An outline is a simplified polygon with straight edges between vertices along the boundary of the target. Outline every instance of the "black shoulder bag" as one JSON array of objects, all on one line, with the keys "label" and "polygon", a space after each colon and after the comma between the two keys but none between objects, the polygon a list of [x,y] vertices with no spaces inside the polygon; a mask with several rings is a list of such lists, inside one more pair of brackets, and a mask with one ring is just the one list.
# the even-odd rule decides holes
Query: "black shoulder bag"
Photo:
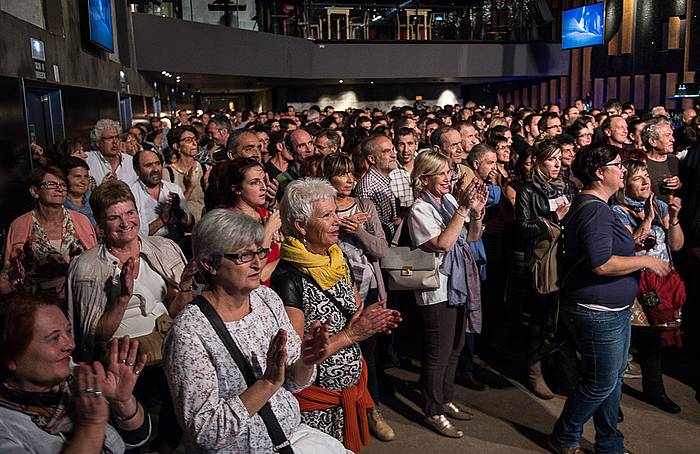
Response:
[{"label": "black shoulder bag", "polygon": [[[243,375],[248,387],[252,386],[256,381],[252,367],[238,347],[226,328],[222,319],[206,299],[199,296],[192,301],[201,311],[211,324],[216,333],[228,350]],[[268,401],[258,412],[264,423],[274,447],[274,451],[283,454],[295,454],[289,441],[286,437]]]}]

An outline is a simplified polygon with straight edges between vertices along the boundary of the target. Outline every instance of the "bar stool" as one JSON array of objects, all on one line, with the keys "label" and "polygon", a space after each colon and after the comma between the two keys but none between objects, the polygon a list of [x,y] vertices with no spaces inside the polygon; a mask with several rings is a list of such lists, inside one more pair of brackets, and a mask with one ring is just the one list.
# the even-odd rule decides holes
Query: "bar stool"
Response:
[{"label": "bar stool", "polygon": [[[408,40],[416,40],[421,39],[421,26],[423,29],[423,39],[427,40],[431,34],[431,30],[430,17],[431,9],[412,8],[405,10],[408,35]],[[410,21],[415,18],[415,27]],[[413,35],[415,30],[415,36]]]},{"label": "bar stool", "polygon": [[332,34],[332,27],[331,23],[333,15],[342,17],[337,19],[336,20],[336,30],[337,34],[335,39],[340,40],[341,38],[340,27],[340,23],[343,16],[345,19],[345,39],[349,39],[350,33],[350,12],[353,8],[331,7],[324,8],[326,16],[327,35],[327,39],[333,39]]},{"label": "bar stool", "polygon": [[353,18],[350,22],[350,34],[349,39],[356,39],[356,30],[361,27],[362,31],[362,36],[364,40],[369,40],[369,23],[368,12],[364,11],[361,17]]}]

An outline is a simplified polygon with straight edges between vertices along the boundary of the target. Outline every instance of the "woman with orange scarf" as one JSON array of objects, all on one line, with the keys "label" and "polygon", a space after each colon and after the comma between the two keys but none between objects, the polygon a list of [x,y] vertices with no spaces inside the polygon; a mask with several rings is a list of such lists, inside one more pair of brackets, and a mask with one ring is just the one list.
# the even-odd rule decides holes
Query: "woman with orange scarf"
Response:
[{"label": "woman with orange scarf", "polygon": [[401,321],[399,312],[387,309],[381,302],[364,309],[357,290],[354,286],[347,262],[338,245],[339,219],[336,213],[335,189],[325,180],[306,178],[292,183],[287,187],[280,209],[284,239],[281,250],[281,261],[271,278],[271,288],[281,296],[293,327],[301,337],[318,320],[327,326],[330,336],[326,357],[317,367],[317,375],[314,385],[297,394],[302,414],[302,422],[342,441],[347,449],[358,452],[369,442],[367,411],[375,406],[367,389],[367,373],[358,342],[380,331],[390,331]]}]

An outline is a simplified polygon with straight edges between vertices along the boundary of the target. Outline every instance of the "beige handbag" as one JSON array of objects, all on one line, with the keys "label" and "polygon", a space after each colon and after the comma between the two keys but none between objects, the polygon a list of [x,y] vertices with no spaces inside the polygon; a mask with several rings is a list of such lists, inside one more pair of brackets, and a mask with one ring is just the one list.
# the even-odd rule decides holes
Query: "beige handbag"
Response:
[{"label": "beige handbag", "polygon": [[398,246],[399,240],[404,222],[402,221],[397,230],[385,255],[380,262],[380,266],[387,276],[387,287],[391,290],[428,290],[440,288],[440,279],[437,255],[431,252],[427,252],[421,249],[404,246]]},{"label": "beige handbag", "polygon": [[155,324],[153,332],[147,335],[134,338],[133,340],[139,340],[139,353],[145,353],[148,355],[146,367],[159,366],[163,364],[163,347],[165,336],[173,323],[173,319],[167,314],[163,314],[155,320]]}]

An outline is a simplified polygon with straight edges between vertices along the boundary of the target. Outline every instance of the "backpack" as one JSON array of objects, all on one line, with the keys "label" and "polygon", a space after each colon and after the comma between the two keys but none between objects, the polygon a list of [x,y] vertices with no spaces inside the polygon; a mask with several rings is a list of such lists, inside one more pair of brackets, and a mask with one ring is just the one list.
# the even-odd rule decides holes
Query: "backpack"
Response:
[{"label": "backpack", "polygon": [[[532,281],[533,287],[538,294],[543,295],[547,295],[558,291],[571,273],[583,260],[584,256],[582,255],[569,272],[563,278],[560,274],[559,265],[560,247],[561,239],[565,224],[559,225],[544,217],[539,216],[535,222],[545,231],[535,240],[533,254],[530,264],[530,268],[532,272]],[[581,203],[569,217],[569,221],[581,208],[597,201],[589,200]]]}]

